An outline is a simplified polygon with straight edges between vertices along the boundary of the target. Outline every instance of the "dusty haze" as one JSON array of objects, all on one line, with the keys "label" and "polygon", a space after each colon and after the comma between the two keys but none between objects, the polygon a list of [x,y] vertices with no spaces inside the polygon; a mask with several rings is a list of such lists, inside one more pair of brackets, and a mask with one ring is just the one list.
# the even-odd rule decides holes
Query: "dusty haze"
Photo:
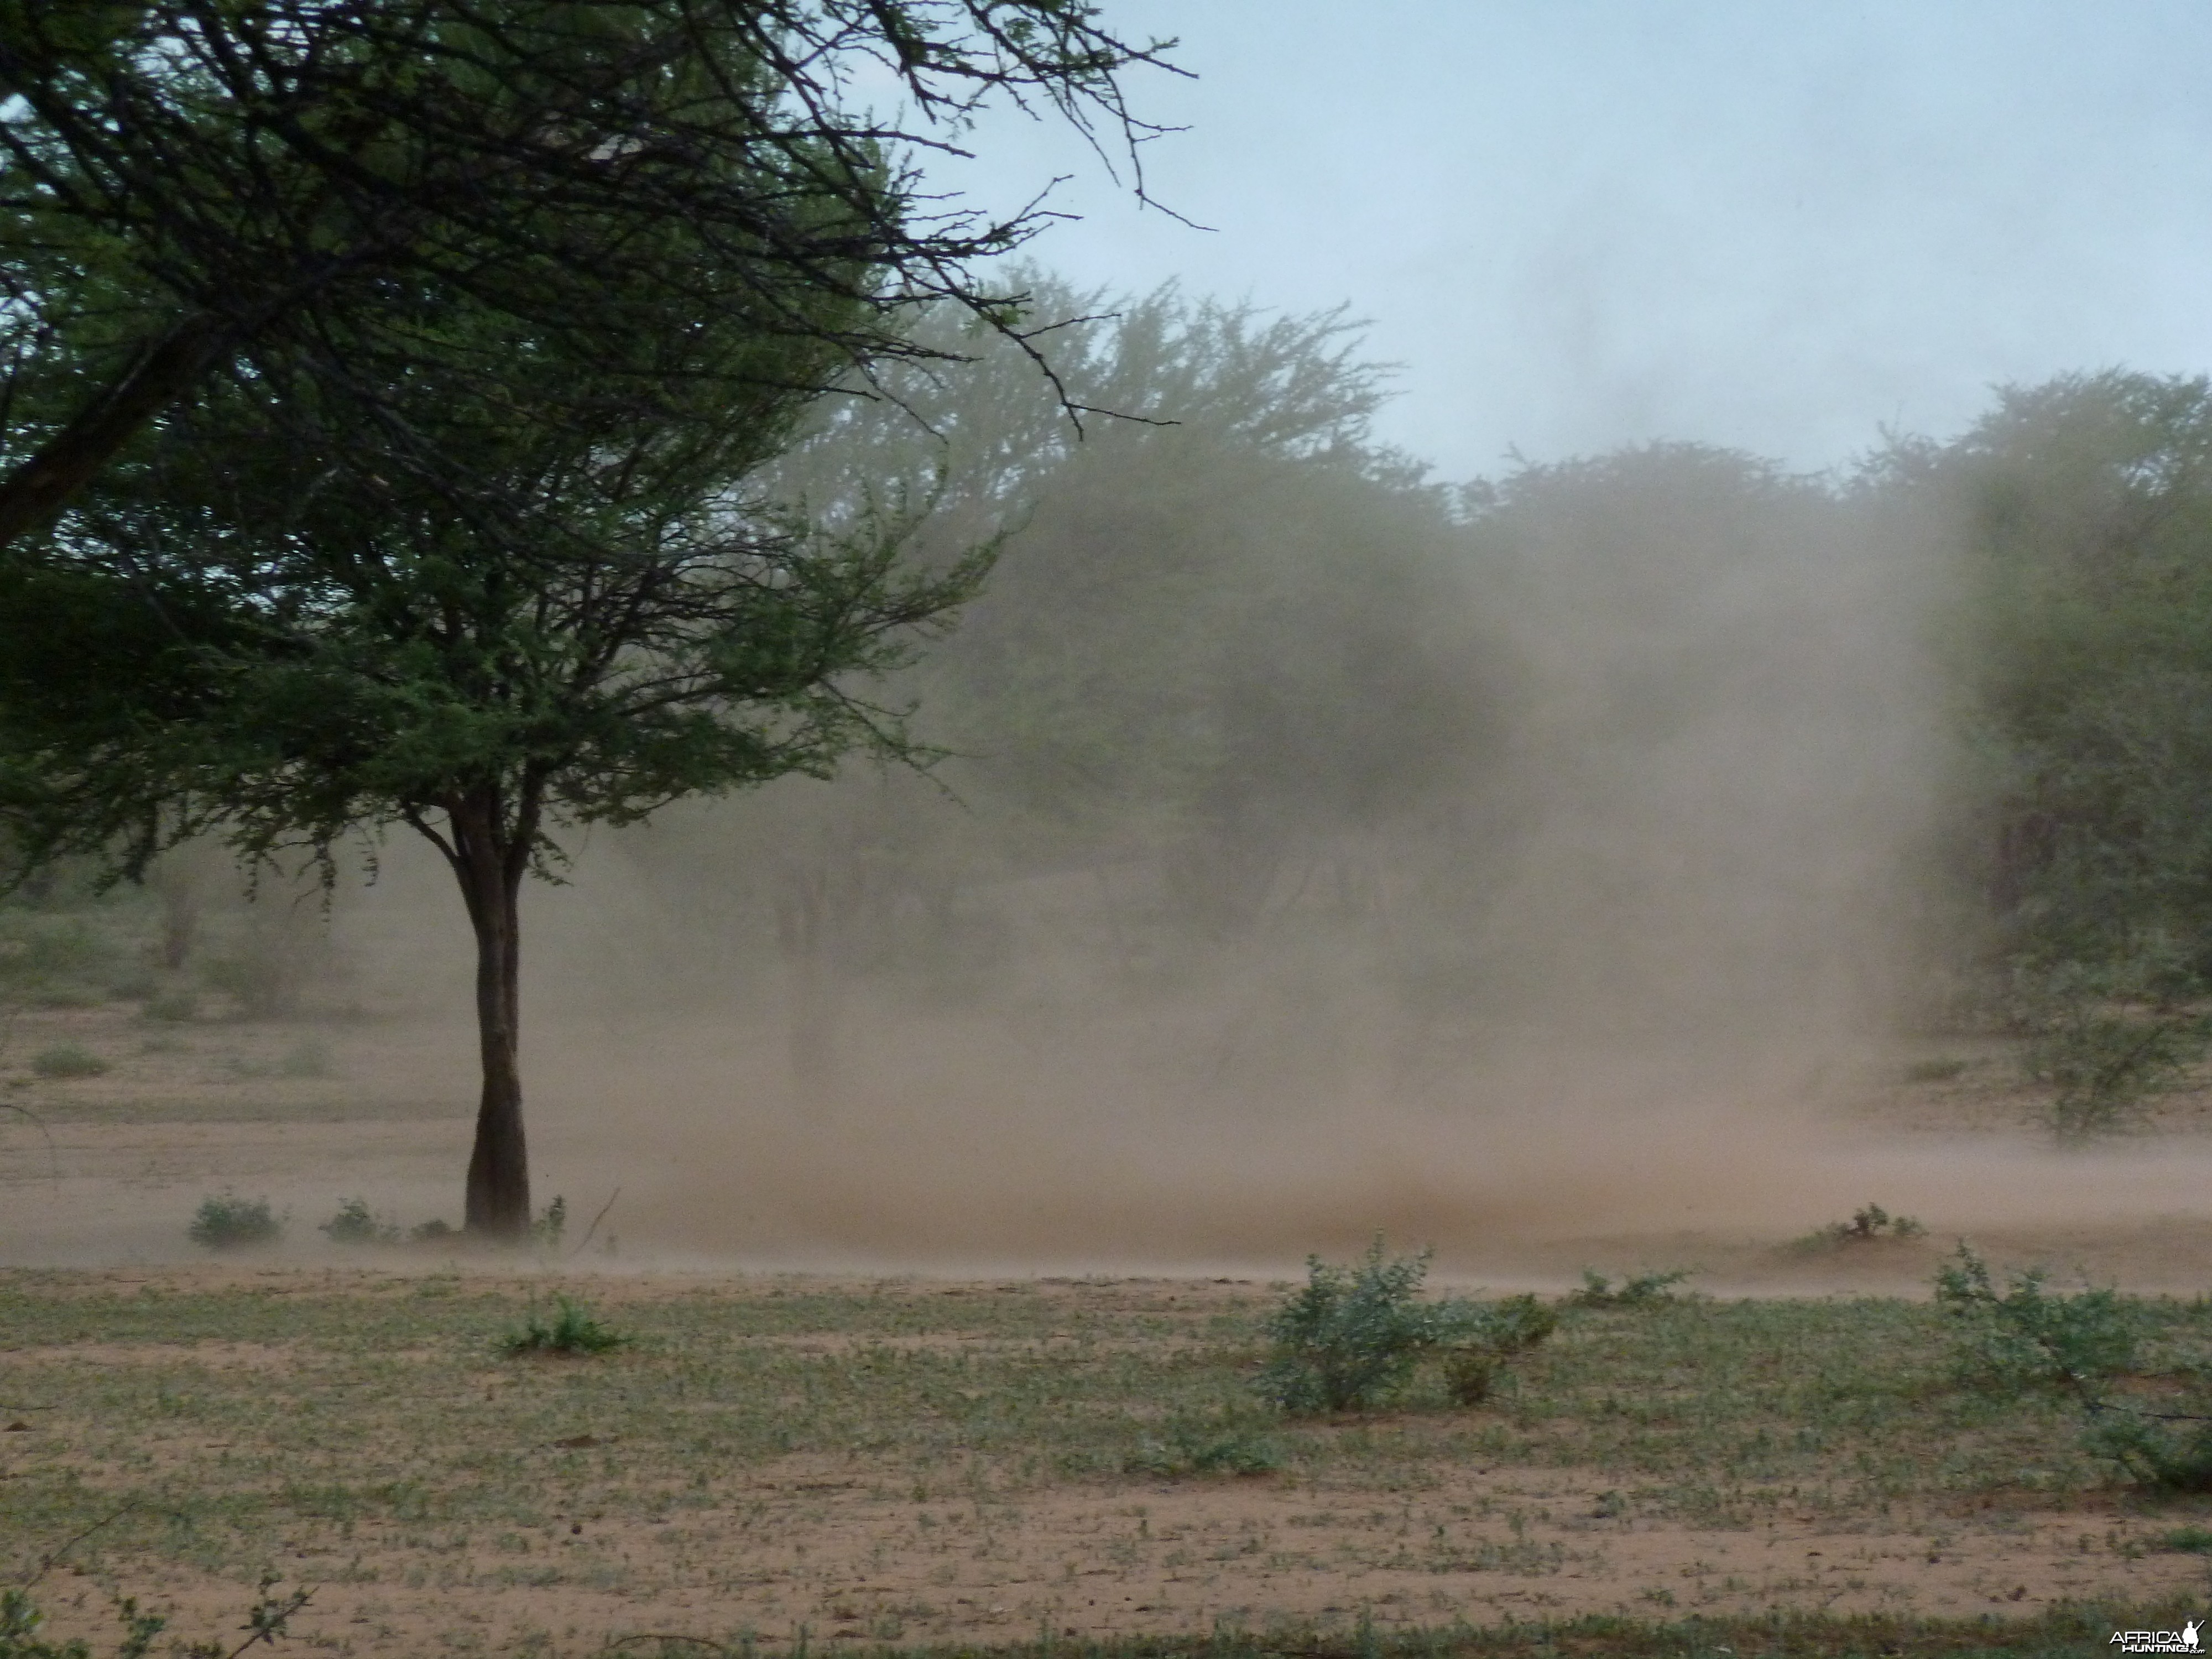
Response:
[{"label": "dusty haze", "polygon": [[[1840,1109],[1897,1070],[1914,992],[1915,888],[1946,763],[1928,626],[1945,574],[1925,544],[1878,533],[1817,488],[1698,452],[1652,452],[1521,477],[1494,503],[1459,575],[1469,751],[1336,812],[1332,780],[1299,780],[1267,822],[1212,830],[1203,849],[1131,811],[1081,852],[1037,858],[1035,836],[978,781],[991,756],[947,764],[943,789],[864,772],[672,811],[650,829],[580,839],[571,885],[527,895],[526,1051],[538,1193],[586,1216],[619,1187],[610,1226],[631,1257],[876,1267],[1280,1267],[1370,1237],[1437,1245],[1451,1270],[1510,1262],[1516,1241],[1649,1237],[1637,1255],[1693,1249],[1694,1235],[1791,1235],[1874,1200],[1959,1230],[2106,1215],[2154,1191],[2185,1208],[2189,1182],[2168,1159],[2152,1188],[2139,1159],[2057,1160],[2028,1144],[1876,1144]],[[441,869],[395,842],[377,886],[344,900],[331,925],[349,998],[379,1020],[447,1022],[451,1104],[471,1098],[465,933]],[[415,1180],[368,1194],[382,1208],[453,1207]]]}]

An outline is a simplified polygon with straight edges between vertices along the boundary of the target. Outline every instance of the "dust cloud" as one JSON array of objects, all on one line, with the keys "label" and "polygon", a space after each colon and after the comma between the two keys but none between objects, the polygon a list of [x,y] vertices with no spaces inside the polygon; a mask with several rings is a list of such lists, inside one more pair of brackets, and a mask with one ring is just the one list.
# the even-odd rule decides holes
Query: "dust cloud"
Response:
[{"label": "dust cloud", "polygon": [[[1432,670],[1419,686],[1338,665],[1304,694],[1321,705],[1398,696],[1392,721],[1437,724],[1421,700],[1462,702],[1448,754],[1430,743],[1394,771],[1358,743],[1316,754],[1310,734],[1269,723],[1179,817],[1124,799],[1055,830],[983,735],[930,781],[860,772],[673,810],[651,827],[580,841],[570,885],[526,898],[526,1053],[538,1201],[559,1191],[579,1218],[621,1190],[608,1222],[627,1260],[902,1270],[1288,1270],[1307,1252],[1435,1244],[1442,1272],[1542,1276],[1576,1261],[1729,1260],[1729,1242],[1790,1237],[1875,1200],[1948,1232],[2189,1209],[2202,1171],[2165,1156],[2057,1158],[2019,1139],[1878,1135],[1848,1109],[1895,1079],[1920,988],[1914,951],[1947,756],[1929,626],[1946,580],[1941,560],[1833,489],[1711,451],[1665,447],[1522,474],[1473,503],[1436,583],[1364,626],[1414,640]],[[418,1019],[466,1006],[466,939],[437,868],[395,846],[379,885],[340,918],[364,1002]],[[454,1105],[467,1100],[469,1038],[451,1029]]]}]

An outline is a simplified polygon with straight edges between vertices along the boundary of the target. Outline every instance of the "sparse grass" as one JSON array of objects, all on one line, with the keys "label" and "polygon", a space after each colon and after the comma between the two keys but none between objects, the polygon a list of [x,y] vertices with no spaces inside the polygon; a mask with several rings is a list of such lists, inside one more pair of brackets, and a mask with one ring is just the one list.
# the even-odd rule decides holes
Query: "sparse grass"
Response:
[{"label": "sparse grass", "polygon": [[112,1067],[106,1060],[76,1043],[62,1043],[45,1048],[31,1059],[31,1069],[41,1078],[58,1080],[94,1077],[106,1074]]},{"label": "sparse grass", "polygon": [[[1013,1641],[989,1645],[884,1647],[870,1650],[871,1659],[2079,1659],[2104,1653],[2113,1630],[2142,1626],[2177,1630],[2203,1611],[2201,1599],[2177,1596],[2148,1607],[2129,1603],[2068,1603],[2014,1622],[1801,1613],[1735,1618],[1697,1617],[1662,1622],[1608,1614],[1553,1620],[1511,1618],[1480,1626],[1461,1623],[1408,1630],[1378,1630],[1370,1620],[1322,1628],[1285,1626],[1252,1633],[1228,1625],[1183,1636]],[[753,1641],[647,1636],[610,1644],[595,1659],[755,1659],[758,1645]]]},{"label": "sparse grass", "polygon": [[520,1330],[512,1332],[501,1341],[501,1351],[510,1356],[544,1354],[578,1356],[604,1354],[629,1345],[635,1339],[602,1325],[586,1309],[563,1295],[555,1297],[556,1312],[549,1322],[533,1304]]},{"label": "sparse grass", "polygon": [[[1374,1559],[1394,1559],[1398,1516],[1457,1473],[1522,1470],[1614,1495],[1604,1515],[1732,1532],[1811,1519],[1844,1533],[2081,1506],[2100,1553],[2119,1566],[2121,1545],[2212,1523],[2212,1504],[2175,1498],[2137,1522],[2114,1515],[2115,1470],[2079,1441],[2080,1412],[2062,1389],[1962,1387],[1949,1319],[1939,1307],[1898,1299],[1674,1303],[1562,1310],[1552,1338],[1516,1361],[1514,1389],[1475,1411],[1455,1406],[1438,1367],[1417,1374],[1386,1416],[1270,1424],[1248,1389],[1278,1297],[1260,1287],[1152,1283],[847,1285],[758,1279],[696,1286],[593,1282],[592,1302],[636,1341],[617,1364],[503,1364],[483,1338],[532,1314],[531,1286],[455,1278],[278,1276],[221,1288],[21,1271],[0,1274],[0,1397],[35,1384],[46,1413],[9,1444],[8,1529],[16,1537],[65,1538],[133,1498],[143,1503],[98,1539],[104,1579],[127,1587],[172,1569],[252,1579],[273,1540],[337,1570],[463,1591],[501,1565],[650,1600],[693,1555],[639,1547],[647,1526],[730,1528],[714,1547],[742,1553],[769,1538],[760,1493],[806,1480],[945,1518],[951,1506],[1018,1532],[1020,1505],[1055,1490],[1146,1497],[1146,1483],[1265,1470],[1310,1509],[1336,1500],[1375,1513]],[[1676,1626],[1578,1624],[1574,1654],[1877,1654],[1876,1625],[1708,1619],[1705,1647],[1650,1645]],[[2149,1298],[2134,1304],[2145,1352],[2175,1354],[2212,1341],[2212,1305]],[[1537,1543],[1504,1536],[1514,1500],[1497,1498],[1498,1544],[1455,1546],[1455,1571],[1553,1573]],[[2086,1652],[2032,1620],[1980,1632],[1990,1653]],[[1908,1654],[1976,1652],[1944,1626],[1881,1625]],[[495,1547],[507,1535],[532,1541],[530,1557]],[[1330,1543],[1368,1549],[1356,1528]]]}]

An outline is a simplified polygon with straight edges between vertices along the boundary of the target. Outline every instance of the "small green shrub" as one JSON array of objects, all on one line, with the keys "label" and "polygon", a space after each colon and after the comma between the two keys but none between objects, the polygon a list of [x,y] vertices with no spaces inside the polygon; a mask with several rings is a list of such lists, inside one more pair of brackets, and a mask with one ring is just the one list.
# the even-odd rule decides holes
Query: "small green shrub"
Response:
[{"label": "small green shrub", "polygon": [[142,1008],[143,1017],[150,1021],[170,1024],[191,1023],[198,1018],[199,1006],[197,994],[186,988],[173,988],[159,991],[146,999]]},{"label": "small green shrub", "polygon": [[2057,1382],[2093,1400],[2098,1383],[2135,1368],[2141,1323],[2134,1305],[2112,1288],[2090,1289],[2071,1296],[2051,1296],[2043,1289],[2048,1273],[2039,1267],[2012,1277],[2003,1295],[1996,1292],[1987,1265],[1962,1241],[1954,1259],[1939,1267],[1934,1280],[1936,1304],[1961,1322],[1961,1356],[1968,1373],[2009,1389]]},{"label": "small green shrub", "polygon": [[1559,1316],[1533,1295],[1521,1295],[1489,1304],[1468,1304],[1459,1329],[1443,1358],[1446,1389],[1455,1403],[1468,1407],[1482,1404],[1490,1398],[1498,1380],[1512,1358],[1540,1344],[1556,1330]]},{"label": "small green shrub", "polygon": [[2084,994],[2057,998],[2034,1020],[2022,1060],[2026,1075],[2051,1091],[2044,1119],[2061,1144],[2077,1144],[2124,1130],[2152,1098],[2178,1086],[2212,1044],[2212,1022],[2197,1014],[2153,1008],[2118,1010]]},{"label": "small green shrub", "polygon": [[2212,1531],[2203,1527],[2191,1525],[2171,1530],[2153,1540],[2155,1547],[2166,1552],[2212,1554]]},{"label": "small green shrub", "polygon": [[415,1243],[434,1243],[458,1236],[458,1231],[442,1219],[434,1218],[418,1224],[409,1231],[408,1238]]},{"label": "small green shrub", "polygon": [[1353,1410],[1375,1404],[1405,1385],[1421,1358],[1449,1335],[1449,1317],[1439,1306],[1417,1301],[1431,1254],[1391,1260],[1379,1236],[1358,1263],[1343,1268],[1310,1256],[1308,1284],[1285,1299],[1265,1326],[1272,1353],[1254,1385],[1267,1401],[1291,1413]]},{"label": "small green shrub", "polygon": [[266,1198],[246,1200],[228,1192],[203,1200],[187,1231],[191,1241],[210,1249],[228,1249],[273,1243],[281,1234],[284,1222],[273,1215]]},{"label": "small green shrub", "polygon": [[557,1194],[541,1215],[531,1224],[532,1243],[541,1250],[557,1253],[561,1246],[566,1223],[565,1198]]},{"label": "small green shrub", "polygon": [[379,1223],[362,1198],[343,1200],[337,1212],[328,1221],[319,1224],[318,1230],[325,1234],[333,1244],[343,1245],[369,1245],[398,1243],[403,1234],[397,1224]]},{"label": "small green shrub", "polygon": [[[2168,1492],[2201,1494],[2212,1492],[2212,1418],[2159,1414],[2100,1406],[2095,1408],[2084,1442],[2090,1451],[2115,1462],[2138,1483]],[[2212,1534],[2196,1531],[2204,1544],[2167,1545],[2167,1548],[2212,1549]]]},{"label": "small green shrub", "polygon": [[1677,1269],[1631,1276],[1616,1290],[1608,1278],[1587,1268],[1583,1273],[1583,1285],[1565,1299],[1567,1306],[1595,1309],[1638,1309],[1673,1303],[1680,1299],[1676,1289],[1693,1275],[1694,1269]]},{"label": "small green shrub", "polygon": [[[272,1575],[262,1578],[259,1597],[247,1612],[243,1644],[216,1637],[185,1646],[173,1638],[167,1651],[191,1659],[237,1659],[249,1649],[265,1643],[272,1646],[288,1632],[289,1621],[308,1602],[313,1591],[304,1589],[283,1598],[272,1593],[278,1580]],[[31,1596],[29,1586],[12,1586],[0,1591],[0,1659],[94,1659],[90,1644],[82,1638],[52,1643],[38,1636],[45,1619]],[[165,1617],[140,1612],[136,1598],[118,1596],[113,1607],[124,1629],[112,1659],[147,1659],[155,1639],[167,1627]]]},{"label": "small green shrub", "polygon": [[1272,1351],[1253,1386],[1267,1402],[1291,1413],[1355,1410],[1380,1404],[1404,1388],[1426,1358],[1442,1356],[1448,1391],[1462,1405],[1486,1399],[1500,1370],[1514,1355],[1545,1339],[1557,1325],[1556,1315],[1529,1295],[1486,1304],[1462,1298],[1419,1300],[1431,1255],[1390,1259],[1379,1236],[1361,1259],[1346,1267],[1309,1258],[1309,1283],[1289,1296],[1266,1324]]},{"label": "small green shrub", "polygon": [[85,1078],[103,1075],[112,1069],[107,1060],[77,1044],[64,1043],[46,1048],[33,1056],[31,1061],[32,1070],[41,1077],[56,1079]]},{"label": "small green shrub", "polygon": [[1909,1216],[1892,1216],[1879,1205],[1870,1203],[1856,1211],[1849,1221],[1828,1224],[1795,1241],[1788,1247],[1794,1251],[1811,1253],[1887,1241],[1908,1241],[1925,1237],[1925,1227],[1917,1219]]},{"label": "small green shrub", "polygon": [[[49,1641],[38,1636],[45,1620],[26,1587],[12,1586],[0,1590],[0,1659],[94,1659],[90,1645],[81,1638],[64,1642]],[[114,1608],[124,1632],[113,1652],[113,1659],[143,1659],[151,1652],[155,1638],[167,1626],[165,1618],[140,1612],[134,1598],[118,1598]],[[211,1650],[195,1648],[195,1654]]]},{"label": "small green shrub", "polygon": [[1273,1473],[1281,1468],[1285,1456],[1280,1440],[1255,1424],[1231,1413],[1209,1417],[1188,1416],[1170,1420],[1162,1438],[1149,1438],[1124,1462],[1125,1472],[1167,1478],[1212,1474],[1252,1476]]},{"label": "small green shrub", "polygon": [[107,942],[82,921],[70,921],[30,927],[11,935],[0,935],[0,981],[33,1000],[47,1006],[82,1006],[103,1000],[99,984],[112,964],[114,952]]},{"label": "small green shrub", "polygon": [[629,1344],[634,1339],[608,1329],[580,1305],[564,1296],[556,1296],[556,1316],[549,1324],[533,1304],[520,1331],[509,1333],[501,1341],[502,1350],[510,1356],[547,1353],[573,1355],[600,1354]]}]

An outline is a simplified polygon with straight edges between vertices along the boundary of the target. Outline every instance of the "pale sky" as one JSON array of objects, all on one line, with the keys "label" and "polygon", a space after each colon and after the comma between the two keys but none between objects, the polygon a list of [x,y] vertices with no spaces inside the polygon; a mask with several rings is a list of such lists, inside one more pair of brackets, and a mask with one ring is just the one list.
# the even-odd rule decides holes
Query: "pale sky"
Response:
[{"label": "pale sky", "polygon": [[1101,0],[1120,33],[1178,35],[1195,82],[1139,76],[1131,88],[1142,112],[1189,128],[1147,149],[1152,192],[1210,231],[1139,210],[1065,133],[1005,118],[978,132],[979,166],[935,176],[994,203],[1070,172],[1054,202],[1085,216],[1033,245],[1039,261],[1077,283],[1139,291],[1176,277],[1192,293],[1302,313],[1344,303],[1370,322],[1370,355],[1403,366],[1379,434],[1459,478],[1502,471],[1509,449],[1540,461],[1659,438],[1741,447],[1808,470],[1847,461],[1891,428],[1948,436],[1984,409],[1993,384],[2117,365],[2164,373],[2212,372],[2212,5],[2195,0]]}]

